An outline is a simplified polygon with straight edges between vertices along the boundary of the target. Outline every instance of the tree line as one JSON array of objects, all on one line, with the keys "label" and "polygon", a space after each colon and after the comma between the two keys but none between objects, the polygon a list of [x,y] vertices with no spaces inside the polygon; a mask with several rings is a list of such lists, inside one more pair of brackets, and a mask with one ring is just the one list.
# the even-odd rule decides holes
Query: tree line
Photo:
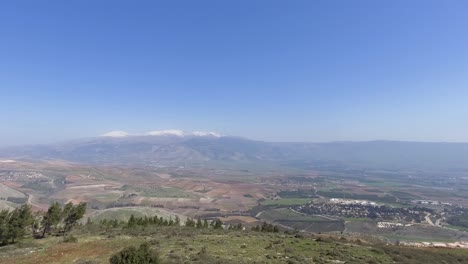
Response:
[{"label": "tree line", "polygon": [[[150,226],[182,226],[200,229],[218,229],[239,230],[244,230],[244,226],[240,223],[233,225],[227,225],[223,223],[220,219],[212,220],[197,218],[196,220],[191,218],[187,218],[183,224],[181,220],[177,215],[174,219],[171,216],[168,220],[162,217],[154,216],[135,217],[132,213],[128,221],[119,221],[116,219],[113,220],[103,219],[97,222],[93,222],[89,217],[86,224],[87,225],[98,225],[106,230],[106,231],[112,228],[118,228],[118,227],[130,229],[139,227],[144,228]],[[267,232],[267,230],[274,229],[274,225],[270,225],[266,227],[261,228],[259,225],[259,231]]]},{"label": "tree line", "polygon": [[[13,210],[4,210],[0,211],[0,244],[3,245],[15,243],[27,237],[44,238],[48,235],[65,236],[76,226],[86,213],[87,203],[74,204],[70,202],[62,206],[56,202],[51,204],[46,212],[33,212],[30,205],[25,204]],[[163,217],[153,216],[136,217],[132,214],[128,221],[121,221],[104,219],[98,222],[99,228],[105,227],[105,229],[121,227],[130,229],[138,227],[155,226],[182,226],[181,219],[177,216],[168,219]],[[229,225],[225,225],[220,219],[212,220],[187,218],[183,226],[201,229],[216,229],[244,230],[243,224]],[[252,228],[253,231],[266,232],[278,232],[279,230],[277,226],[264,222],[261,226],[258,225]],[[86,225],[95,225],[89,217]]]},{"label": "tree line", "polygon": [[271,232],[275,233],[279,232],[279,230],[278,226],[274,225],[264,222],[263,221],[262,225],[257,225],[251,228],[252,231],[263,232]]},{"label": "tree line", "polygon": [[[98,224],[107,228],[115,228],[119,227],[130,228],[140,227],[155,226],[181,226],[197,228],[201,229],[204,228],[223,229],[224,223],[218,219],[210,221],[206,219],[199,219],[195,220],[191,218],[187,218],[184,225],[178,215],[173,220],[172,217],[168,219],[162,217],[154,216],[135,217],[132,213],[128,221],[109,220],[105,219],[99,221]],[[242,226],[237,225],[235,228],[232,226],[227,227],[230,229],[242,229]],[[95,224],[88,217],[87,225]]]},{"label": "tree line", "polygon": [[4,210],[0,211],[0,243],[3,245],[15,243],[20,240],[26,237],[43,238],[48,234],[53,234],[66,236],[84,215],[86,211],[86,203],[82,203],[75,205],[72,203],[66,203],[63,207],[58,203],[54,203],[48,208],[47,212],[33,212],[30,205],[25,204],[13,210]]}]

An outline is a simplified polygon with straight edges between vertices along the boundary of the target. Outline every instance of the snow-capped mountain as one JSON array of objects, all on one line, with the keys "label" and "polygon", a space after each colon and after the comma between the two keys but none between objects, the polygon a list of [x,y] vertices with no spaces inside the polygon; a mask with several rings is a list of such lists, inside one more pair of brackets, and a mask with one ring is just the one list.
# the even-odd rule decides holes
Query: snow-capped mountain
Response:
[{"label": "snow-capped mountain", "polygon": [[160,130],[158,131],[153,131],[146,133],[146,135],[155,136],[180,136],[180,137],[188,135],[187,134],[187,133],[181,130]]},{"label": "snow-capped mountain", "polygon": [[112,131],[101,135],[101,137],[120,138],[132,136],[167,136],[188,137],[192,136],[197,137],[221,137],[221,134],[214,132],[197,131],[189,132],[178,130],[173,129],[171,130],[161,130],[151,131],[146,133],[140,134],[133,134],[123,131]]},{"label": "snow-capped mountain", "polygon": [[109,137],[118,138],[130,136],[131,134],[127,132],[123,131],[113,131],[100,135],[103,137]]}]

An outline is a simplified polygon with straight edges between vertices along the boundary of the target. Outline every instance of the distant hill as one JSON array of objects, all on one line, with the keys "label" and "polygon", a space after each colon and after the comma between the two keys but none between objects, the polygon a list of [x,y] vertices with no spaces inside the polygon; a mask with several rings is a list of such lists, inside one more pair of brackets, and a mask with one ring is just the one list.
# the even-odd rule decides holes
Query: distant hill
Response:
[{"label": "distant hill", "polygon": [[112,164],[178,166],[190,165],[199,166],[223,166],[223,164],[268,164],[280,166],[305,168],[339,166],[367,168],[398,169],[468,169],[468,143],[440,143],[385,141],[352,142],[308,143],[275,143],[251,140],[243,138],[222,136],[207,134],[158,134],[154,135],[129,135],[114,137],[106,136],[76,140],[54,144],[13,147],[0,149],[0,158],[11,159],[60,159],[74,162],[92,164]]}]

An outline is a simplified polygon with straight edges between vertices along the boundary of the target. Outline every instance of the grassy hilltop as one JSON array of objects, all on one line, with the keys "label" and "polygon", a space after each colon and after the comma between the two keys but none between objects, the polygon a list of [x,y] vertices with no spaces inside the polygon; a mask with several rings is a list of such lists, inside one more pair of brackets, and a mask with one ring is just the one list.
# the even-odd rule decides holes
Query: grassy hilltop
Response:
[{"label": "grassy hilltop", "polygon": [[79,263],[83,264],[108,263],[111,256],[128,246],[137,246],[145,242],[149,243],[152,249],[158,251],[162,263],[468,263],[468,251],[457,249],[421,249],[393,246],[376,243],[370,243],[333,236],[292,234],[231,230],[201,229],[186,227],[151,226],[131,228],[104,228],[95,224],[80,227],[73,231],[73,237],[78,240],[70,242],[63,242],[62,238],[53,236],[43,239],[34,240],[30,239],[24,240],[17,244],[4,247],[0,249],[0,263]]}]

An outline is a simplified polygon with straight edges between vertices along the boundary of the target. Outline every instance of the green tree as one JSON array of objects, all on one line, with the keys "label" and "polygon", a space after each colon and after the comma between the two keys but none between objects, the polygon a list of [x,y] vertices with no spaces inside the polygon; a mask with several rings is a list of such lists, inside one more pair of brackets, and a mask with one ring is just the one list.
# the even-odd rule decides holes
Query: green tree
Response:
[{"label": "green tree", "polygon": [[195,227],[195,223],[196,225],[195,221],[189,218],[188,217],[185,223],[185,226],[188,227]]},{"label": "green tree", "polygon": [[114,219],[113,223],[112,221],[112,226],[113,228],[117,228],[119,224],[120,223],[116,220],[118,219]]},{"label": "green tree", "polygon": [[52,227],[56,227],[60,222],[62,219],[62,209],[60,205],[56,202],[49,207],[47,212],[44,216],[44,217],[42,221],[43,230],[42,237],[44,238],[46,234],[46,233],[50,232]]},{"label": "green tree", "polygon": [[63,219],[64,225],[64,235],[72,229],[84,215],[86,211],[86,208],[87,204],[83,202],[76,205],[71,204],[73,203],[67,203],[64,208],[62,212]]},{"label": "green tree", "polygon": [[133,214],[130,217],[129,221],[128,219],[127,227],[131,228],[135,227],[137,223],[135,218]]},{"label": "green tree", "polygon": [[273,230],[273,232],[278,233],[279,231],[279,230],[278,226],[274,225]]},{"label": "green tree", "polygon": [[12,242],[10,243],[14,243],[15,241],[19,236],[20,230],[19,209],[16,209],[9,213],[8,224],[7,222],[8,228],[8,232],[6,238]]},{"label": "green tree", "polygon": [[203,229],[203,224],[200,218],[198,218],[196,223],[196,227],[201,229],[202,227]]},{"label": "green tree", "polygon": [[222,229],[223,227],[222,228],[223,222],[221,220],[217,219],[216,219],[213,226],[214,229]]},{"label": "green tree", "polygon": [[0,241],[2,244],[6,244],[8,243],[9,233],[9,222],[10,212],[7,210],[4,210],[0,211]]},{"label": "green tree", "polygon": [[70,203],[65,204],[62,211],[62,218],[66,217],[71,211],[73,208],[73,203],[69,202]]},{"label": "green tree", "polygon": [[23,204],[20,208],[20,215],[21,222],[24,228],[31,227],[34,221],[34,217],[32,211],[31,206],[27,204]]},{"label": "green tree", "polygon": [[27,230],[26,229],[32,225],[33,221],[33,217],[30,205],[25,204],[18,208],[14,210],[10,213],[8,224],[8,231],[7,240],[10,239],[12,244],[16,241],[22,239],[26,234]]}]

